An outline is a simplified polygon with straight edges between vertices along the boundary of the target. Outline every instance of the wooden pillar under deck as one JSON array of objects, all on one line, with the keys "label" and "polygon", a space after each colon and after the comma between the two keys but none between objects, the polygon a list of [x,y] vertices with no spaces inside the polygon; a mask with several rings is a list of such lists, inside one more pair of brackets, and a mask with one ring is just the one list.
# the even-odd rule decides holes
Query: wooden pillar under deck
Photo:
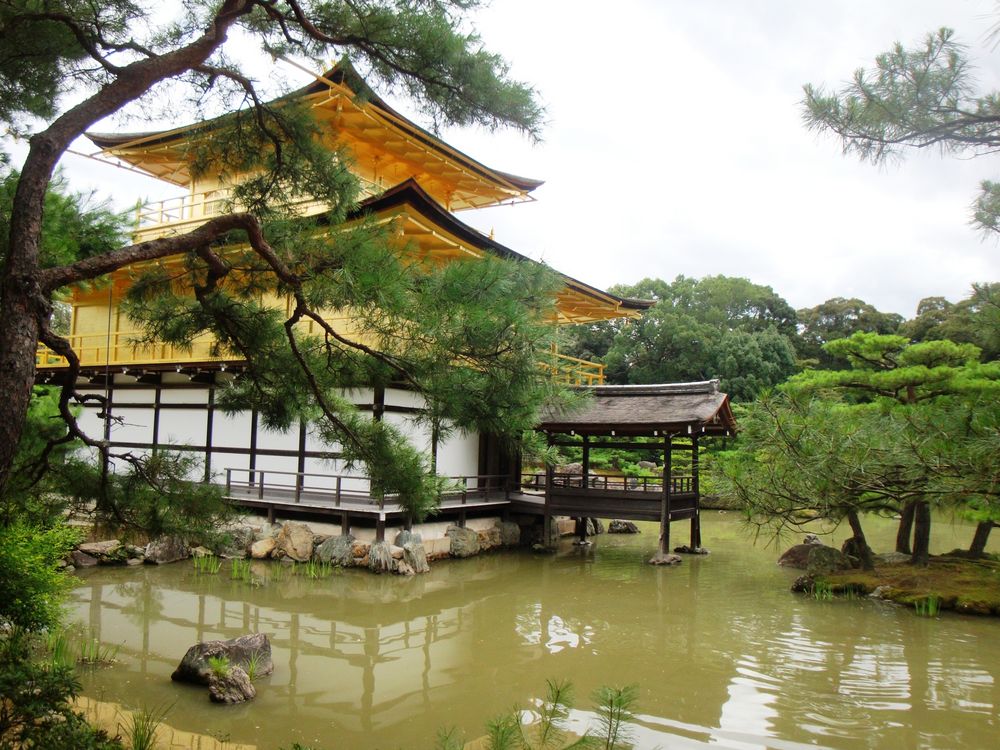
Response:
[{"label": "wooden pillar under deck", "polygon": [[351,522],[350,515],[347,511],[343,511],[341,515],[341,535],[349,535],[351,528]]},{"label": "wooden pillar under deck", "polygon": [[694,495],[694,513],[691,518],[690,527],[690,546],[693,551],[701,548],[700,515],[699,461],[698,440],[694,434],[691,439],[692,443],[692,457],[691,461],[692,471],[692,491]]},{"label": "wooden pillar under deck", "polygon": [[[554,479],[554,468],[550,465],[546,465],[546,480],[544,500],[543,529],[543,536],[542,545],[548,548],[551,535],[551,523],[552,523],[550,506],[551,490]],[[547,435],[549,447],[553,445],[554,440],[551,433]]]},{"label": "wooden pillar under deck", "polygon": [[660,557],[669,554],[670,540],[670,521],[671,487],[672,480],[671,473],[671,462],[672,436],[668,434],[664,439],[663,487],[661,506],[659,549]]}]

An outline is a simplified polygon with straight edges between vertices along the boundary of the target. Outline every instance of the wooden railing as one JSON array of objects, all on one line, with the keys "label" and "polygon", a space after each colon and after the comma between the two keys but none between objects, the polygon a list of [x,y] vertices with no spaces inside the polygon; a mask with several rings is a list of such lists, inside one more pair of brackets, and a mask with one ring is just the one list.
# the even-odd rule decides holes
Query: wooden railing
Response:
[{"label": "wooden railing", "polygon": [[[636,477],[593,475],[589,476],[585,485],[583,476],[579,474],[555,473],[552,477],[552,488],[574,488],[610,491],[654,493],[663,493],[663,477]],[[693,477],[687,475],[671,476],[671,494],[693,493]],[[522,475],[522,487],[526,489],[544,490],[547,480],[546,473],[529,473]]]},{"label": "wooden railing", "polygon": [[[398,494],[379,495],[372,492],[370,479],[363,476],[309,473],[256,469],[226,468],[226,495],[237,500],[241,497],[300,504],[304,501],[331,504],[335,508],[342,508],[346,504],[356,506],[369,506],[374,509],[385,510],[387,506],[398,506]],[[499,475],[465,475],[445,478],[447,484],[437,497],[443,507],[464,505],[488,500],[501,492],[504,500],[509,499],[510,482],[508,477]]]},{"label": "wooden railing", "polygon": [[[167,198],[163,200],[136,204],[134,232],[136,242],[145,241],[191,229],[213,217],[229,211],[240,210],[240,206],[233,202],[231,190],[226,187]],[[329,210],[328,204],[310,197],[304,197],[290,202],[296,214],[303,216],[317,215]],[[361,199],[380,194],[384,188],[376,183],[359,178],[361,185]]]}]

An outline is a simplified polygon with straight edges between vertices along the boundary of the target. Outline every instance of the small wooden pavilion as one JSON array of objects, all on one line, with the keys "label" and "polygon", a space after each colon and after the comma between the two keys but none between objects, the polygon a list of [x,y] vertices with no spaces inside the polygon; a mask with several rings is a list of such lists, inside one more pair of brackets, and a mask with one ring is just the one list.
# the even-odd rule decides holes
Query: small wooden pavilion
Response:
[{"label": "small wooden pavilion", "polygon": [[[585,388],[593,396],[579,411],[547,413],[537,429],[546,433],[550,445],[579,447],[582,451],[582,472],[578,474],[559,473],[551,467],[534,481],[544,484],[544,512],[547,529],[552,515],[639,520],[658,520],[660,524],[659,554],[652,562],[665,561],[670,551],[670,522],[690,519],[690,549],[701,548],[699,471],[698,454],[700,439],[710,436],[726,436],[734,433],[736,425],[727,395],[720,392],[717,379],[700,382],[650,385],[597,386]],[[629,478],[591,475],[590,452],[598,448],[638,451],[662,450],[662,471],[659,477]],[[686,452],[691,457],[684,474],[674,473],[673,453]]]}]

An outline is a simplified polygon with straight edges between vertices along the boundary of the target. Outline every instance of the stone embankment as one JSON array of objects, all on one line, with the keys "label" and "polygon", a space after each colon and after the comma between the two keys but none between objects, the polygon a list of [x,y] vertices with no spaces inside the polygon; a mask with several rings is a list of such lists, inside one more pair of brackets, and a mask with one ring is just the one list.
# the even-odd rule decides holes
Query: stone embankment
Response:
[{"label": "stone embankment", "polygon": [[124,543],[116,539],[80,544],[64,562],[68,569],[108,565],[164,564],[195,557],[211,555],[227,558],[246,558],[297,563],[317,562],[345,568],[365,568],[377,573],[392,573],[408,576],[429,572],[429,562],[450,558],[465,558],[495,549],[517,547],[524,541],[529,544],[533,536],[523,532],[519,524],[497,520],[492,526],[476,529],[449,525],[442,537],[424,540],[419,533],[405,530],[396,533],[392,541],[363,541],[351,535],[330,535],[316,532],[307,524],[294,521],[272,524],[244,524],[223,530],[217,543],[208,548],[176,536],[157,538],[144,547]]}]

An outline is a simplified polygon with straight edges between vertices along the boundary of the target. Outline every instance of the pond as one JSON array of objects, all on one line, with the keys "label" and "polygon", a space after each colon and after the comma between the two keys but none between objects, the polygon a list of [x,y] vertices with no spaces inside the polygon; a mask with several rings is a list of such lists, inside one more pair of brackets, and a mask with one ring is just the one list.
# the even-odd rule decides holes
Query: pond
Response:
[{"label": "pond", "polygon": [[[577,695],[575,718],[582,724],[592,717],[590,695],[600,685],[638,684],[640,697],[633,729],[637,747],[686,748],[981,748],[995,746],[1000,724],[1000,620],[947,614],[931,619],[876,601],[818,601],[788,592],[796,573],[774,565],[779,549],[751,542],[733,514],[705,513],[702,532],[711,556],[689,558],[678,568],[655,568],[644,563],[656,548],[656,527],[646,524],[637,536],[601,535],[590,548],[574,548],[567,538],[555,556],[510,551],[433,564],[431,573],[410,579],[351,570],[317,581],[287,575],[258,587],[232,580],[225,566],[219,575],[197,575],[188,562],[160,567],[91,569],[82,573],[72,598],[73,617],[106,643],[122,645],[115,665],[84,674],[85,695],[135,708],[174,703],[166,722],[175,727],[266,748],[290,747],[295,741],[318,748],[432,748],[439,728],[455,726],[469,739],[482,734],[485,721],[517,704],[527,708],[544,695],[546,678],[570,679]],[[256,701],[237,707],[211,705],[205,689],[172,683],[169,677],[187,647],[200,640],[232,637],[249,631],[270,635],[276,671],[259,681]],[[972,527],[938,521],[935,552],[969,544]],[[891,546],[893,524],[868,522],[870,537],[879,550]]]}]

